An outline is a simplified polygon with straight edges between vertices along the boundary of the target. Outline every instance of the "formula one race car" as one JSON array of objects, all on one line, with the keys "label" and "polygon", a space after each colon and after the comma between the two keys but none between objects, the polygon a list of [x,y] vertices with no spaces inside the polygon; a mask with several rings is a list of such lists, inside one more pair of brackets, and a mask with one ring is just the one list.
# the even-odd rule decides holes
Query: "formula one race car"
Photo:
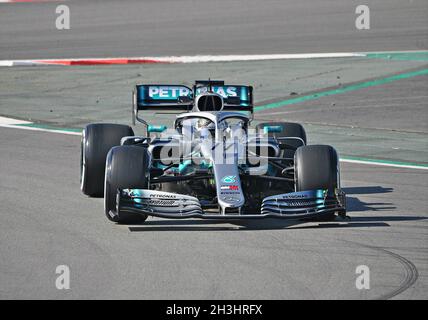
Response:
[{"label": "formula one race car", "polygon": [[[340,188],[338,155],[333,147],[326,145],[306,145],[305,129],[299,123],[283,122],[260,123],[252,129],[250,125],[253,120],[253,98],[251,86],[225,85],[223,81],[197,81],[192,88],[180,85],[137,85],[133,93],[133,124],[137,120],[146,126],[146,136],[136,136],[130,126],[124,125],[99,123],[87,125],[83,131],[81,149],[81,191],[88,196],[104,196],[105,212],[110,221],[125,223],[144,221],[149,215],[166,218],[207,218],[234,219],[275,217],[289,219],[332,220],[337,215],[346,216],[345,194]],[[151,125],[141,118],[139,112],[144,110],[181,110],[185,112],[177,115],[173,128]]]}]

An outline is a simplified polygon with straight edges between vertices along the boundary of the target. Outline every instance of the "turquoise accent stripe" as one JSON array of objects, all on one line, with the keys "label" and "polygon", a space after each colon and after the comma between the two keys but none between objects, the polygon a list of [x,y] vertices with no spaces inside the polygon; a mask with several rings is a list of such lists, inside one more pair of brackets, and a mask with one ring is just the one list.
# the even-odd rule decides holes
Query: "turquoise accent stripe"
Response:
[{"label": "turquoise accent stripe", "polygon": [[167,126],[163,125],[155,126],[157,125],[149,125],[147,131],[151,133],[151,132],[160,133],[161,133],[167,129]]},{"label": "turquoise accent stripe", "polygon": [[260,111],[264,110],[277,108],[289,105],[317,99],[328,96],[344,93],[361,89],[389,83],[399,80],[406,79],[413,77],[424,75],[428,75],[428,69],[423,69],[415,71],[404,73],[399,74],[384,78],[377,79],[373,80],[345,86],[335,89],[323,91],[317,93],[306,95],[292,99],[285,100],[263,105],[254,108],[255,111]]},{"label": "turquoise accent stripe", "polygon": [[366,54],[366,58],[377,59],[395,60],[402,61],[428,61],[428,51],[419,51],[417,52],[405,52],[383,53],[370,53]]}]

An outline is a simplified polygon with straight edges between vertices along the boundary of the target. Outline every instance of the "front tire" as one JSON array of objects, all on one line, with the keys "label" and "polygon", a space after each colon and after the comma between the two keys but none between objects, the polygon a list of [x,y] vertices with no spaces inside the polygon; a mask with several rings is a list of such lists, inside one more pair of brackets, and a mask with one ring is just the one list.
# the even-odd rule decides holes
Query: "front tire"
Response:
[{"label": "front tire", "polygon": [[[296,150],[294,161],[295,165],[295,187],[296,191],[302,191],[320,189],[326,189],[333,190],[340,187],[339,174],[339,165],[337,152],[333,147],[326,145],[310,145],[308,146],[301,147]],[[335,213],[331,213],[316,219],[316,221],[331,221],[335,219]]]},{"label": "front tire", "polygon": [[148,183],[149,168],[150,160],[150,156],[146,148],[139,146],[118,146],[111,149],[108,154],[106,160],[104,196],[105,214],[110,221],[127,224],[128,223],[136,223],[143,222],[147,219],[147,215],[123,212],[117,210],[117,190],[126,188],[135,189],[148,189]]}]

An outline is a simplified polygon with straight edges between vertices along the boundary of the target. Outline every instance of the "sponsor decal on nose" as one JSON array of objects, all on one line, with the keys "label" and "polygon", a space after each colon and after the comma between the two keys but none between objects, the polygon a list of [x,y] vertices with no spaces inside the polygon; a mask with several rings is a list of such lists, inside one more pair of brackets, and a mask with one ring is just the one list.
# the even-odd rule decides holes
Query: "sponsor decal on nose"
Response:
[{"label": "sponsor decal on nose", "polygon": [[239,186],[237,185],[230,185],[228,186],[221,186],[220,189],[223,190],[239,190]]},{"label": "sponsor decal on nose", "polygon": [[236,176],[232,176],[232,175],[230,176],[226,176],[221,179],[222,182],[227,184],[231,183],[235,183],[236,181]]}]

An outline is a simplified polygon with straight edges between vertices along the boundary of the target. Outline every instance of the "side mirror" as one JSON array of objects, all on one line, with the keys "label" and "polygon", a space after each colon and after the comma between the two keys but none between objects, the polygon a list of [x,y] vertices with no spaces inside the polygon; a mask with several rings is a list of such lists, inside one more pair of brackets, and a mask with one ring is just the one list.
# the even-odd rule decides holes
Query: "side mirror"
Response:
[{"label": "side mirror", "polygon": [[263,130],[264,134],[273,133],[281,133],[283,131],[283,127],[281,126],[264,126]]},{"label": "side mirror", "polygon": [[163,125],[155,126],[157,125],[149,125],[147,129],[148,133],[152,133],[153,132],[157,133],[161,133],[167,129],[167,126]]}]

